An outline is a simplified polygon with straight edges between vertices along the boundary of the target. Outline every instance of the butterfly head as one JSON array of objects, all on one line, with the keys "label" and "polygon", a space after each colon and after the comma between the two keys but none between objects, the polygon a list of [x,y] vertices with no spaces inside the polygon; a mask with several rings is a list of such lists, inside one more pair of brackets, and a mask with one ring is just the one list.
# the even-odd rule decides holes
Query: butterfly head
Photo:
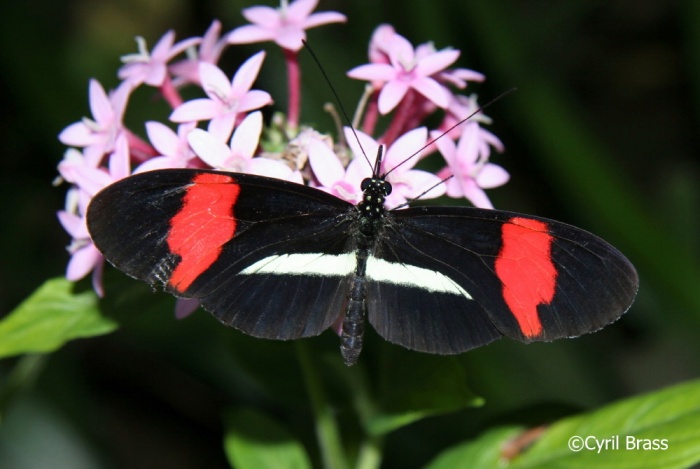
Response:
[{"label": "butterfly head", "polygon": [[364,179],[361,184],[361,188],[363,192],[363,199],[358,206],[363,214],[371,218],[380,218],[383,214],[385,210],[384,205],[385,199],[392,191],[392,185],[382,177],[373,176],[373,177]]},{"label": "butterfly head", "polygon": [[373,219],[377,219],[381,217],[385,211],[384,205],[386,198],[392,191],[392,185],[386,180],[386,176],[380,173],[383,154],[384,146],[380,145],[378,149],[377,156],[373,169],[372,176],[363,180],[360,187],[363,193],[363,198],[358,207],[363,216]]}]

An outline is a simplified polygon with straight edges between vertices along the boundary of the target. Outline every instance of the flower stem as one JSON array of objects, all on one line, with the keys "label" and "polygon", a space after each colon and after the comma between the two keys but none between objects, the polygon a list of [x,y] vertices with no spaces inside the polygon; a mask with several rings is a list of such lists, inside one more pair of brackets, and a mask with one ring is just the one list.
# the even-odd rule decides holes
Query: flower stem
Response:
[{"label": "flower stem", "polygon": [[160,91],[166,101],[170,105],[173,110],[183,103],[183,99],[171,80],[170,76],[166,76],[164,81],[160,88]]},{"label": "flower stem", "polygon": [[405,128],[408,120],[412,117],[410,113],[415,112],[414,106],[415,96],[413,90],[409,90],[406,94],[397,108],[391,123],[381,139],[382,143],[389,146],[401,135],[405,132]]},{"label": "flower stem", "polygon": [[124,129],[127,139],[131,159],[135,164],[139,164],[157,155],[159,153],[149,143],[127,129]]},{"label": "flower stem", "polygon": [[330,405],[326,397],[320,381],[319,376],[311,359],[306,343],[301,340],[296,342],[297,353],[304,378],[309,394],[316,424],[316,435],[323,462],[323,467],[327,469],[347,469],[347,465],[341,442],[340,433]]},{"label": "flower stem", "polygon": [[358,104],[357,108],[353,117],[352,125],[355,129],[359,128],[364,115],[364,121],[362,131],[372,136],[378,117],[378,111],[377,98],[378,94],[374,88],[370,85],[366,85],[363,93]]},{"label": "flower stem", "polygon": [[288,81],[288,112],[287,119],[289,128],[296,129],[299,123],[301,100],[301,72],[298,57],[298,52],[284,49],[284,53],[287,67]]}]

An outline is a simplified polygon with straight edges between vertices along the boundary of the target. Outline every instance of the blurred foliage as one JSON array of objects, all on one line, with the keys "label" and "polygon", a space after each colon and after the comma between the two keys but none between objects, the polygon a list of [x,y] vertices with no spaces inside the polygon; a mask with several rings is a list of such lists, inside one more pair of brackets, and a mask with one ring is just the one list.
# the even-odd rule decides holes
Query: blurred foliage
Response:
[{"label": "blurred foliage", "polygon": [[76,295],[71,292],[73,283],[61,277],[46,282],[16,309],[0,321],[0,358],[25,354],[51,352],[59,348],[72,339],[90,337],[110,333],[118,327],[112,320],[100,317],[97,302],[97,295],[93,292],[87,291]]},{"label": "blurred foliage", "polygon": [[[105,281],[108,296],[99,304],[103,315],[121,324],[114,334],[71,342],[53,354],[5,359],[0,363],[3,417],[0,429],[0,468],[229,467],[229,462],[256,458],[242,442],[261,431],[301,466],[321,467],[338,461],[319,450],[319,443],[368,467],[403,468],[438,464],[437,455],[469,440],[487,452],[524,429],[545,425],[616,400],[664,388],[681,390],[684,402],[696,389],[669,386],[698,377],[700,368],[699,221],[698,113],[700,100],[700,3],[692,1],[574,0],[563,2],[502,0],[403,2],[398,15],[395,2],[321,0],[319,10],[342,11],[350,22],[311,30],[308,37],[347,106],[354,105],[363,85],[344,77],[344,71],[365,62],[369,38],[377,24],[388,22],[415,44],[432,40],[438,48],[451,45],[463,51],[458,64],[487,74],[488,82],[472,87],[484,101],[515,85],[518,91],[487,110],[508,151],[494,160],[512,172],[512,183],[490,192],[496,207],[559,219],[596,232],[626,253],[639,269],[641,284],[638,300],[624,319],[600,332],[574,340],[524,346],[504,340],[458,357],[426,357],[385,343],[371,332],[357,368],[339,367],[338,340],[330,333],[297,344],[256,340],[225,328],[201,311],[183,321],[173,320],[173,300],[108,269]],[[88,114],[87,83],[92,76],[108,87],[116,85],[119,56],[135,51],[134,35],[144,35],[151,45],[169,28],[181,38],[202,34],[214,17],[222,20],[226,31],[244,23],[239,10],[256,2],[225,0],[38,1],[0,3],[0,95],[3,150],[0,261],[0,316],[10,312],[49,278],[62,275],[68,258],[63,247],[69,242],[54,215],[62,206],[66,188],[50,186],[64,150],[56,137],[62,128]],[[309,58],[302,60],[304,81],[302,120],[331,129],[333,124],[321,107],[331,96]],[[262,44],[269,54],[259,82],[284,110],[285,80],[274,72],[281,69],[282,54],[270,44]],[[233,67],[261,45],[230,48],[223,59]],[[671,430],[651,426],[651,438],[671,438]],[[603,423],[614,433],[618,422],[603,411]],[[140,94],[134,106],[154,106],[149,96]],[[669,467],[650,458],[637,467]],[[692,423],[700,424],[697,413],[681,405]],[[76,295],[91,289],[88,281],[77,284]]]},{"label": "blurred foliage", "polygon": [[498,467],[507,459],[509,468],[609,467],[684,468],[694,465],[700,457],[700,448],[697,441],[700,436],[700,428],[697,424],[700,407],[700,380],[618,402],[591,413],[566,418],[548,427],[537,427],[530,429],[508,426],[491,430],[481,437],[447,450],[428,465],[425,469],[454,469],[480,467]]}]

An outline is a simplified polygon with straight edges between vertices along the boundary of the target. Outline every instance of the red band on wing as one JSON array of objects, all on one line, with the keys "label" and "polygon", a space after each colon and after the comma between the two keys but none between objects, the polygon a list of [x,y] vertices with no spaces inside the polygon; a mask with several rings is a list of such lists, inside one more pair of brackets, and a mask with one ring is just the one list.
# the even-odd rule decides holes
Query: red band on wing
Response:
[{"label": "red band on wing", "polygon": [[196,176],[188,188],[183,200],[183,205],[179,212],[170,220],[170,229],[167,239],[169,250],[180,257],[180,261],[172,273],[169,282],[170,286],[182,293],[207,269],[214,263],[221,253],[222,246],[233,238],[236,227],[236,221],[233,213],[233,209],[240,191],[240,188],[231,177],[223,174],[204,173]]},{"label": "red band on wing", "polygon": [[543,331],[537,310],[538,304],[551,304],[555,291],[557,272],[551,258],[551,246],[553,239],[548,232],[546,223],[536,220],[517,217],[510,220],[502,226],[502,246],[495,263],[495,271],[502,284],[502,294],[507,305],[516,319],[523,334],[528,337],[535,337]]}]

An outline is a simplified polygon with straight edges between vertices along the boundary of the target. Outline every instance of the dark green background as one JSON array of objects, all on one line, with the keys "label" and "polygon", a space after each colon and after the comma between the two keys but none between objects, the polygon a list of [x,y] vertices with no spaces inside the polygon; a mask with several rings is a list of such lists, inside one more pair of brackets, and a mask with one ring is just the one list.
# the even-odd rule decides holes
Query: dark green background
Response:
[{"label": "dark green background", "polygon": [[[599,333],[571,341],[525,346],[504,341],[461,356],[469,384],[487,400],[486,409],[462,412],[441,420],[429,420],[394,434],[387,442],[385,467],[411,467],[426,462],[445,446],[482,431],[500,418],[538,421],[570,409],[584,409],[698,376],[700,315],[698,252],[699,205],[698,120],[700,105],[700,3],[692,1],[581,0],[553,1],[437,1],[363,2],[322,1],[319,10],[337,10],[349,16],[348,24],[315,28],[307,35],[347,107],[353,108],[363,85],[344,77],[344,72],[364,62],[372,29],[387,21],[415,44],[427,41],[463,50],[458,65],[484,72],[489,81],[471,88],[485,101],[514,86],[519,90],[487,110],[495,122],[490,129],[505,142],[507,153],[493,158],[513,175],[509,185],[490,192],[496,207],[559,219],[596,232],[626,253],[638,269],[642,281],[637,302],[621,321]],[[0,314],[6,314],[45,279],[63,274],[68,257],[63,247],[70,241],[54,215],[62,206],[66,188],[51,185],[64,149],[55,136],[67,125],[89,114],[86,83],[94,76],[107,88],[116,86],[120,55],[135,51],[134,35],[143,35],[151,46],[168,29],[175,28],[179,39],[203,34],[213,17],[222,20],[226,32],[244,23],[239,10],[253,1],[49,1],[35,0],[0,4],[0,178]],[[275,356],[293,357],[293,345],[254,341],[220,327],[202,312],[182,323],[170,319],[170,300],[137,289],[148,303],[128,301],[106,308],[125,326],[115,335],[73,343],[51,357],[33,389],[17,404],[39,421],[49,418],[88,449],[89,457],[107,467],[147,467],[156,462],[166,467],[223,467],[219,415],[222,408],[241,403],[275,407],[275,397],[233,392],[238,375],[217,376],[218,367],[230,360],[202,347],[212,337],[222,343],[237,341],[267,357],[259,366],[276,366]],[[242,59],[263,47],[269,54],[257,86],[270,91],[283,111],[286,87],[280,50],[268,43],[227,49],[222,67],[231,72]],[[331,130],[332,123],[319,109],[331,97],[315,66],[305,57],[302,120]],[[167,115],[164,108],[139,89],[126,123],[139,123],[139,108],[158,107],[148,118]],[[115,297],[135,286],[113,271],[106,276],[107,292]],[[308,341],[312,350],[334,351],[334,336]],[[29,424],[29,440],[41,445],[41,438]],[[6,360],[0,367],[10,369],[14,362]],[[303,441],[313,447],[313,438],[306,435]],[[7,451],[0,440],[0,457]]]}]

